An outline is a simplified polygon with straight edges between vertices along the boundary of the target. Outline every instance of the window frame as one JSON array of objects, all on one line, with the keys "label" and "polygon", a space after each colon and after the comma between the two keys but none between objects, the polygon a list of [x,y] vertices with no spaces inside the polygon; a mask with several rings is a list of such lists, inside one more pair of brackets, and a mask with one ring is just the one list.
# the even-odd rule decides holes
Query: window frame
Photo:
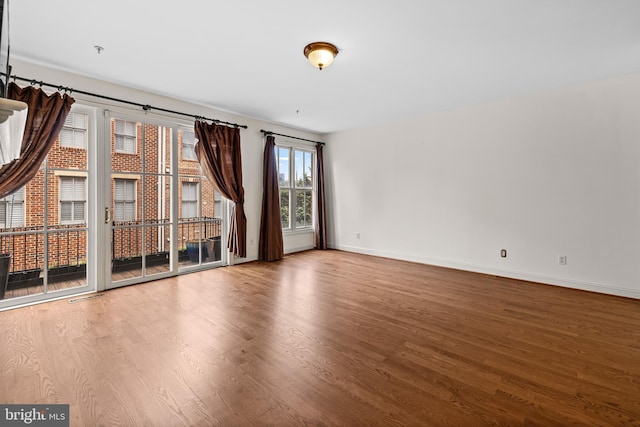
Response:
[{"label": "window frame", "polygon": [[[58,190],[59,224],[63,225],[86,224],[87,220],[87,177],[83,176],[70,176],[60,175],[58,178]],[[70,198],[63,198],[63,181],[72,179],[73,193]],[[62,216],[63,208],[63,203],[71,203],[71,220],[63,220]],[[75,199],[75,180],[82,181],[83,195],[83,199]],[[75,205],[80,202],[82,203],[82,219],[75,219]]]},{"label": "window frame", "polygon": [[[310,147],[292,143],[276,143],[275,148],[276,166],[278,170],[278,176],[280,176],[280,157],[279,149],[286,149],[288,152],[288,171],[289,177],[287,186],[282,186],[279,178],[278,181],[281,209],[282,207],[282,190],[288,191],[289,197],[289,223],[287,228],[283,225],[282,229],[284,233],[313,232],[315,225],[315,213],[316,175],[316,151]],[[295,172],[296,162],[296,152],[307,153],[311,155],[311,186],[299,186],[296,182],[296,176]],[[310,220],[308,224],[301,226],[297,224],[295,215],[297,204],[297,193],[300,191],[311,191]],[[281,224],[283,223],[281,215]]]}]

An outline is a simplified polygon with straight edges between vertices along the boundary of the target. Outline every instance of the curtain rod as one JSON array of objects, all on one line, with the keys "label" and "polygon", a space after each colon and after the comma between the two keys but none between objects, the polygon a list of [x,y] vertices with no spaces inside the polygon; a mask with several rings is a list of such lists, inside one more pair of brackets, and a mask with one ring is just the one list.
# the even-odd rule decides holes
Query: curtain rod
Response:
[{"label": "curtain rod", "polygon": [[259,131],[265,135],[274,135],[286,137],[290,138],[304,141],[318,144],[325,145],[325,143],[320,141],[316,141],[303,138],[282,134],[266,130],[261,130]]},{"label": "curtain rod", "polygon": [[[204,120],[233,127],[247,129],[247,126],[220,120],[205,117],[173,110],[152,106],[148,104],[143,104],[135,102],[90,92],[44,82],[13,75],[11,75],[10,78],[27,82],[33,85],[46,86],[53,88],[57,90],[72,93],[74,92],[85,95],[140,107],[145,111],[155,110],[167,113],[193,118],[196,120]],[[1,75],[6,76],[6,73],[0,73]]]}]

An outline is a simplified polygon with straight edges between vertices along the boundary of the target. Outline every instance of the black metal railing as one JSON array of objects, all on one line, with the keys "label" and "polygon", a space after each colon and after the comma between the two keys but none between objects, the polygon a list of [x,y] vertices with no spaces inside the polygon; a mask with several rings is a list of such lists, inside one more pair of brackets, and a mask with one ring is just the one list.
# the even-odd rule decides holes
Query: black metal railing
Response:
[{"label": "black metal railing", "polygon": [[[144,254],[151,255],[167,252],[169,248],[170,226],[169,220],[155,219],[141,221],[114,221],[112,229],[112,259],[124,259],[142,256],[144,240]],[[200,218],[181,218],[178,222],[178,245],[180,250],[185,250],[187,241],[198,240],[203,241],[221,236],[222,227],[222,218],[202,217]]]},{"label": "black metal railing", "polygon": [[185,249],[187,241],[197,240],[206,241],[206,240],[216,238],[221,236],[222,228],[222,218],[205,217],[200,218],[185,218],[179,219],[178,226],[179,249]]},{"label": "black metal railing", "polygon": [[[78,278],[83,276],[86,269],[86,252],[87,230],[85,224],[70,224],[68,225],[51,225],[45,230],[45,226],[17,227],[0,229],[0,252],[10,256],[7,288],[16,288],[41,285],[43,281],[43,268],[45,264],[45,253],[48,259],[46,265],[48,266],[49,282],[68,280],[72,276]],[[47,237],[48,250],[45,252],[45,233]]]},{"label": "black metal railing", "polygon": [[44,227],[40,226],[38,227],[20,227],[4,228],[0,229],[0,253],[10,255],[10,272],[21,270],[36,269],[42,267],[43,261],[44,246],[42,242],[44,241]]},{"label": "black metal railing", "polygon": [[[85,224],[49,225],[46,230],[43,226],[0,228],[0,254],[10,254],[9,282],[18,282],[30,280],[38,280],[42,283],[43,271],[45,264],[45,233],[47,237],[47,264],[49,281],[62,280],[66,274],[86,274],[87,246],[87,229]],[[162,219],[149,219],[142,221],[112,222],[112,260],[119,260],[141,258],[144,252],[145,256],[165,259],[167,263],[170,241],[170,221]],[[200,218],[182,218],[178,220],[178,233],[180,256],[186,256],[186,250],[189,242],[210,242],[216,240],[219,249],[222,229],[222,218],[202,217]]]}]

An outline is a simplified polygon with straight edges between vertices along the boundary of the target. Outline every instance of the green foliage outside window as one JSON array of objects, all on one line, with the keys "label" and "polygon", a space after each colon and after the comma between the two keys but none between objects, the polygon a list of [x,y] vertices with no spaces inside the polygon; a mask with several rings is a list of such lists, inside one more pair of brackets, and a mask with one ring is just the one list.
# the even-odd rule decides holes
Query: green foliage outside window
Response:
[{"label": "green foliage outside window", "polygon": [[284,229],[307,228],[312,227],[313,209],[313,152],[298,150],[285,147],[276,147],[276,154],[278,158],[280,193],[281,222]]}]

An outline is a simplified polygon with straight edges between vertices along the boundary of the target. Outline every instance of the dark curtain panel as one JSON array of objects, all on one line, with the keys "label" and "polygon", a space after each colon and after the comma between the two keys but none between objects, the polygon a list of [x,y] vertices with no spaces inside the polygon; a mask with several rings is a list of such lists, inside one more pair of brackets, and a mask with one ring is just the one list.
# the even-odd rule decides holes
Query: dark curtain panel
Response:
[{"label": "dark curtain panel", "polygon": [[315,234],[315,247],[318,249],[327,249],[326,215],[325,204],[325,192],[324,171],[323,144],[317,144],[316,167],[317,180],[316,187],[316,211]]},{"label": "dark curtain panel", "polygon": [[227,248],[238,257],[246,257],[246,230],[247,222],[244,210],[244,191],[242,183],[242,167],[239,129],[214,123],[209,124],[199,120],[195,124],[195,134],[198,139],[195,149],[198,160],[210,181],[224,197],[234,202],[234,206],[231,213],[229,234]]},{"label": "dark curtain panel", "polygon": [[27,184],[36,174],[59,134],[72,105],[76,101],[66,94],[62,96],[58,93],[48,95],[41,89],[30,86],[22,89],[11,81],[8,87],[8,98],[24,102],[28,105],[28,111],[24,135],[20,152],[20,157],[0,167],[0,198],[7,196]]},{"label": "dark curtain panel", "polygon": [[270,261],[282,260],[283,256],[283,237],[280,210],[278,176],[275,152],[275,138],[271,135],[267,135],[264,152],[263,171],[263,194],[259,246],[259,260]]}]

